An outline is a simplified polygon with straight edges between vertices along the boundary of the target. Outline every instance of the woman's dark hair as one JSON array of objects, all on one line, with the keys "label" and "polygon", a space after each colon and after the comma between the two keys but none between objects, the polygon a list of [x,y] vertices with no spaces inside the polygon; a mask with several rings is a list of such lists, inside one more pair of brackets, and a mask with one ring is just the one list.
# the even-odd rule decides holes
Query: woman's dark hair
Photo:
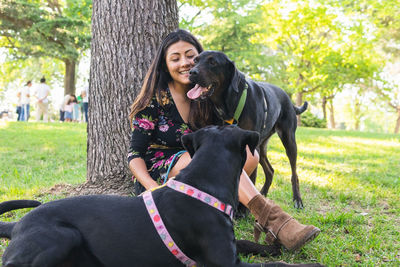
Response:
[{"label": "woman's dark hair", "polygon": [[78,102],[76,96],[75,95],[71,95],[70,98],[71,102],[73,103],[77,103]]},{"label": "woman's dark hair", "polygon": [[[184,41],[193,45],[199,53],[203,52],[203,48],[197,39],[190,33],[184,30],[179,29],[170,33],[164,38],[146,75],[140,92],[131,107],[130,117],[130,122],[136,114],[143,109],[150,103],[153,96],[155,95],[158,102],[162,107],[162,98],[161,91],[166,89],[169,82],[173,80],[167,69],[166,62],[166,52],[170,46],[180,41]],[[196,102],[192,101],[191,104],[189,118],[189,122],[193,128],[200,128],[210,124],[212,119],[211,117],[212,111],[210,101],[200,102]]]}]

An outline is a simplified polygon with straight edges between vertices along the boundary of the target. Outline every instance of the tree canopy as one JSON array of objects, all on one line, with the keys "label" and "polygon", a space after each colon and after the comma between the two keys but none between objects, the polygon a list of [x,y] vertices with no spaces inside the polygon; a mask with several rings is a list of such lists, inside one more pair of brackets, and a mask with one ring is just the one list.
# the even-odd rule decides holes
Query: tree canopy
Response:
[{"label": "tree canopy", "polygon": [[321,106],[326,119],[326,105],[329,104],[331,127],[335,127],[333,104],[334,97],[346,88],[356,87],[360,98],[382,79],[381,75],[388,60],[385,56],[389,50],[393,53],[398,44],[398,18],[394,15],[399,6],[394,0],[380,2],[368,0],[358,1],[329,1],[307,0],[298,1],[290,0],[280,1],[276,0],[262,1],[253,0],[213,1],[200,0],[196,1],[180,1],[182,7],[190,5],[197,8],[193,16],[183,15],[181,21],[181,27],[186,27],[199,37],[206,49],[222,50],[250,77],[276,84],[292,95],[296,95],[295,101],[299,106],[305,99]]},{"label": "tree canopy", "polygon": [[[0,6],[0,46],[8,51],[8,61],[12,61],[25,60],[29,58],[54,58],[64,62],[67,73],[75,70],[75,64],[78,62],[81,55],[90,45],[90,37],[91,0],[67,0],[63,1],[25,0],[3,0]],[[75,90],[75,72],[73,76],[67,77],[65,81],[66,91],[70,92]]]}]

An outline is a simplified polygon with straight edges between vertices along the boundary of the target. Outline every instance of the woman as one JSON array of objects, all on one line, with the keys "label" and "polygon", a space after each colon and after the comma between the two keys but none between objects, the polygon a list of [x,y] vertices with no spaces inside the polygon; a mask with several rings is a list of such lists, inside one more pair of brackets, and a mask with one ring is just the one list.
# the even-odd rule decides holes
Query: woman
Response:
[{"label": "woman", "polygon": [[[210,124],[218,123],[212,115],[212,107],[210,102],[191,102],[186,94],[192,86],[189,80],[189,71],[194,65],[194,58],[204,49],[194,36],[183,30],[178,30],[169,34],[163,41],[147,73],[140,93],[133,104],[130,116],[132,123],[131,147],[128,156],[129,167],[136,179],[135,186],[136,193],[156,187],[169,178],[178,174],[181,169],[188,165],[191,159],[188,153],[183,151],[179,138],[183,135]],[[247,159],[239,182],[239,201],[249,209],[256,219],[258,227],[267,233],[272,240],[276,239],[289,250],[294,250],[300,248],[317,236],[321,230],[313,226],[302,225],[285,212],[272,201],[265,198],[260,194],[248,177],[254,170],[258,163],[258,153],[254,157],[247,148]],[[167,178],[165,173],[170,168]]]}]

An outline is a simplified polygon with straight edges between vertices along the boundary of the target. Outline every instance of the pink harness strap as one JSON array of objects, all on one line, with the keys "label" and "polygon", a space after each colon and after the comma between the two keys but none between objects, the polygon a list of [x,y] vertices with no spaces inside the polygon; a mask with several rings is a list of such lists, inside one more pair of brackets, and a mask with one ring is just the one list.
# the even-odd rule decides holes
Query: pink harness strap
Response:
[{"label": "pink harness strap", "polygon": [[231,219],[232,221],[233,217],[233,209],[231,205],[223,203],[216,198],[196,188],[181,182],[177,181],[173,179],[171,179],[167,182],[167,186],[179,192],[183,193],[211,206],[215,208],[228,215]]},{"label": "pink harness strap", "polygon": [[143,199],[148,212],[153,223],[160,237],[165,245],[175,257],[187,266],[195,267],[196,263],[188,257],[181,251],[172,238],[166,228],[163,222],[156,206],[153,199],[151,191],[148,191],[143,194]]},{"label": "pink harness strap", "polygon": [[[174,241],[167,230],[163,222],[156,206],[153,199],[151,191],[147,191],[142,195],[147,210],[152,221],[160,237],[165,245],[175,257],[187,266],[196,267],[196,262],[191,259],[184,254],[179,248]],[[215,208],[228,215],[232,220],[233,216],[233,209],[231,205],[223,203],[216,198],[196,188],[181,182],[170,179],[165,185],[177,191],[192,197],[201,201]]]}]

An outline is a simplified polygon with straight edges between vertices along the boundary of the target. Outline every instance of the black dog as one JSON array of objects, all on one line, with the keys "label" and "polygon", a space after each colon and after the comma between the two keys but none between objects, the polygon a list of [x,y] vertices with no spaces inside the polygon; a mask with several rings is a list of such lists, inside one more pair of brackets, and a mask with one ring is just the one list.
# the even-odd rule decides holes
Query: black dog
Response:
[{"label": "black dog", "polygon": [[[127,197],[100,195],[93,195],[62,199],[43,204],[28,213],[18,223],[0,223],[0,234],[11,239],[2,259],[4,267],[42,267],[65,266],[100,267],[105,266],[115,267],[134,266],[184,266],[166,247],[158,234],[148,213],[142,197]],[[284,263],[250,264],[240,262],[237,256],[232,220],[228,215],[192,197],[165,186],[152,192],[154,202],[165,225],[175,242],[183,252],[200,266],[292,266]],[[238,202],[238,179],[246,158],[246,144],[254,152],[260,136],[255,132],[242,130],[234,126],[219,128],[215,126],[202,129],[194,133],[182,137],[182,142],[193,159],[190,164],[177,175],[174,181],[180,181],[205,192],[234,207]],[[0,204],[1,211],[9,211],[11,205],[24,206],[17,201]],[[38,205],[33,202],[25,205],[30,206]],[[317,264],[299,266],[321,266]]]},{"label": "black dog", "polygon": [[[192,99],[203,99],[208,97],[213,103],[217,114],[219,118],[225,121],[232,121],[237,107],[243,92],[247,88],[247,95],[242,112],[236,120],[239,127],[248,130],[253,130],[260,133],[260,162],[265,174],[265,182],[260,193],[266,195],[272,182],[274,171],[267,157],[267,142],[272,135],[277,132],[284,146],[291,165],[292,175],[291,179],[292,185],[294,206],[297,208],[304,208],[300,194],[298,176],[296,171],[297,151],[297,146],[295,137],[295,133],[297,126],[297,116],[306,110],[308,104],[305,102],[303,106],[299,108],[293,105],[288,95],[281,89],[273,85],[262,82],[255,82],[249,79],[245,79],[244,74],[238,71],[233,63],[226,55],[221,52],[211,51],[203,51],[195,60],[195,65],[190,72],[190,81],[197,85],[188,92],[188,97]],[[256,170],[251,177],[251,181],[255,182],[256,174]]]}]

